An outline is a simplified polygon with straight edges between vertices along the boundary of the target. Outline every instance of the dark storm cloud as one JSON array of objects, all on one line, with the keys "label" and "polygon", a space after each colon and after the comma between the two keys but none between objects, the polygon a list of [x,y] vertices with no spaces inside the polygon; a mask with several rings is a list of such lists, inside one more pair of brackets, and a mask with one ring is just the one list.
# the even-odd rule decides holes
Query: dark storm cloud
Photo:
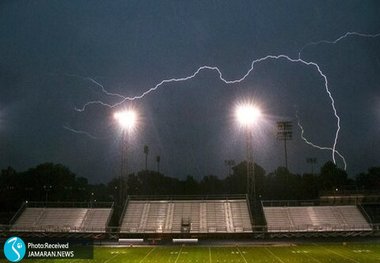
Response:
[{"label": "dark storm cloud", "polygon": [[[112,119],[113,110],[93,104],[84,112],[79,113],[73,110],[91,100],[101,100],[108,103],[116,103],[118,98],[100,93],[100,87],[80,76],[94,78],[109,91],[127,96],[136,96],[167,78],[189,76],[200,66],[205,64],[219,66],[226,79],[237,79],[246,73],[252,60],[270,54],[286,54],[295,58],[300,48],[309,42],[325,39],[332,40],[349,31],[368,33],[380,33],[379,3],[374,1],[179,1],[86,1],[3,1],[0,5],[0,124],[1,154],[0,167],[12,166],[21,170],[45,161],[62,162],[79,174],[96,181],[108,180],[118,172],[120,145],[118,130]],[[331,147],[336,126],[329,99],[324,90],[323,81],[314,68],[281,60],[259,63],[246,81],[236,85],[227,85],[220,81],[216,72],[206,71],[199,74],[194,80],[168,84],[133,104],[141,113],[140,127],[130,147],[130,162],[133,169],[143,168],[143,145],[148,143],[151,148],[150,166],[153,167],[154,155],[161,155],[162,169],[168,175],[181,177],[190,174],[200,177],[210,173],[222,176],[225,172],[224,160],[234,158],[238,161],[244,158],[242,135],[232,117],[233,105],[241,99],[250,95],[260,101],[268,118],[254,142],[255,159],[269,171],[283,164],[281,144],[275,140],[273,124],[280,119],[295,119],[295,110],[297,106],[307,138],[318,144]],[[334,45],[322,45],[309,47],[303,51],[303,59],[318,62],[327,77],[343,122],[337,149],[347,157],[350,173],[354,174],[378,163],[379,149],[379,104],[380,38],[372,39],[350,37]],[[301,141],[300,133],[295,124],[294,139],[289,146],[290,169],[300,173],[308,169],[305,162],[306,157],[317,156],[321,165],[331,158],[331,152],[315,150]],[[64,127],[86,131],[98,138],[94,139],[68,131]]]}]

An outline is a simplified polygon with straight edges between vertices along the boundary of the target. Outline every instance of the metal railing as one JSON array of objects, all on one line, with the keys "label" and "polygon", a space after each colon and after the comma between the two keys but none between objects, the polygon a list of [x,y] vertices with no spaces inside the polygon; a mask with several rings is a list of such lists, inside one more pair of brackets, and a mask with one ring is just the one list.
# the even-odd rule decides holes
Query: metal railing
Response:
[{"label": "metal railing", "polygon": [[29,202],[25,202],[26,207],[47,208],[113,208],[114,204],[113,202],[66,202],[68,201],[62,202],[47,202],[27,201]]},{"label": "metal railing", "polygon": [[244,194],[234,194],[230,195],[154,195],[156,196],[148,195],[129,195],[127,199],[132,200],[151,201],[158,200],[168,201],[173,200],[229,200],[242,199],[246,199],[246,195]]}]

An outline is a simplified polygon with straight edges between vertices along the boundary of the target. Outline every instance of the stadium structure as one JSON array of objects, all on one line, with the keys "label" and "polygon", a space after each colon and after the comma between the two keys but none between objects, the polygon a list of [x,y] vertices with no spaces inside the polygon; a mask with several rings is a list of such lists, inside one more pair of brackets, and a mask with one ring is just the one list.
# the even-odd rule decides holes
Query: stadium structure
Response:
[{"label": "stadium structure", "polygon": [[[105,240],[137,242],[158,242],[162,240],[236,239],[271,239],[289,237],[344,237],[359,236],[380,237],[380,200],[378,195],[373,197],[355,195],[347,196],[322,196],[319,200],[291,201],[260,201],[254,202],[245,195],[231,195],[229,196],[128,196],[121,213],[117,213],[113,203],[102,203],[98,202],[84,203],[57,203],[25,202],[16,213],[8,225],[1,226],[1,232],[3,236],[15,235],[30,237],[58,237],[91,238],[95,240]],[[117,224],[110,224],[112,218]]]}]

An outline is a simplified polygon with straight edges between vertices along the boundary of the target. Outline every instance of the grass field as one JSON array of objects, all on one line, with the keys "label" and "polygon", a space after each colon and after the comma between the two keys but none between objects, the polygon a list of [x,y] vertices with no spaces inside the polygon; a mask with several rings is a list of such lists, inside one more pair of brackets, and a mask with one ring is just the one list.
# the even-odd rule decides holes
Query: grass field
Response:
[{"label": "grass field", "polygon": [[[349,243],[345,245],[341,243],[327,244],[316,243],[318,244],[307,244],[272,246],[240,246],[218,247],[188,246],[165,246],[143,247],[124,247],[120,248],[100,247],[95,247],[93,260],[83,260],[78,259],[74,260],[24,260],[21,262],[74,262],[78,263],[85,262],[94,262],[115,263],[119,262],[170,263],[197,263],[218,262],[222,263],[226,262],[243,263],[251,262],[260,263],[268,262],[287,263],[306,263],[310,262],[319,263],[336,263],[353,262],[370,263],[375,262],[380,263],[380,243],[371,244],[369,243]],[[7,262],[3,258],[0,262]]]}]

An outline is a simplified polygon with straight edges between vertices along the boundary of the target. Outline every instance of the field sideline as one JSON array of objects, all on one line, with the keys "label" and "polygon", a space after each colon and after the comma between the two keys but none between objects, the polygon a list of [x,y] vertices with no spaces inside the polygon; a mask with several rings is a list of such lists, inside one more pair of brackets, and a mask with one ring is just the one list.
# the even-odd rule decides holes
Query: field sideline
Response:
[{"label": "field sideline", "polygon": [[[210,247],[204,246],[161,246],[139,247],[95,247],[93,260],[83,260],[78,259],[74,260],[22,260],[22,262],[74,262],[78,263],[85,262],[92,262],[115,263],[119,262],[152,263],[215,263],[233,262],[236,263],[248,263],[252,262],[257,263],[306,263],[310,262],[319,263],[342,263],[346,262],[355,263],[365,263],[380,262],[380,243],[350,243],[346,244],[338,243],[314,243],[312,244],[302,244],[283,246],[272,246],[268,245],[256,246],[235,246],[220,247],[214,246]],[[0,262],[8,262],[1,258]]]}]

